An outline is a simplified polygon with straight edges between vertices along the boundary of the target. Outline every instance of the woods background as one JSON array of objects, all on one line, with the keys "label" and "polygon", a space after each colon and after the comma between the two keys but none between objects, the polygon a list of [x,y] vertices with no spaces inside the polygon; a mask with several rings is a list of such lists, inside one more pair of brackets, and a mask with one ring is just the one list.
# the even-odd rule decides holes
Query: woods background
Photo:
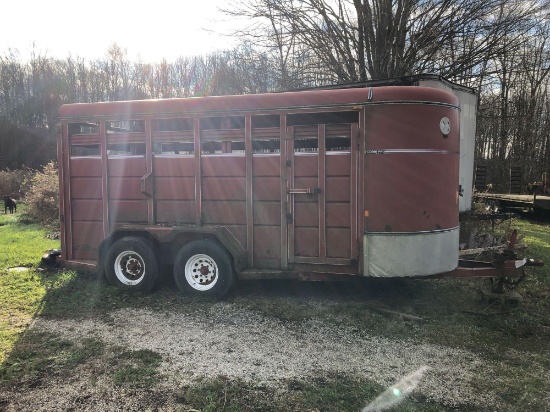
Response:
[{"label": "woods background", "polygon": [[[239,0],[227,3],[227,16],[247,17],[248,27],[227,35],[238,36],[240,43],[233,49],[200,56],[183,56],[172,62],[145,63],[128,59],[124,49],[113,43],[102,59],[92,60],[70,55],[63,59],[57,59],[35,49],[30,59],[23,60],[17,50],[11,50],[0,56],[0,169],[38,168],[56,157],[56,116],[59,105],[67,103],[273,92],[423,73],[439,74],[450,80],[476,89],[479,96],[476,144],[476,164],[487,165],[489,179],[498,191],[507,192],[510,166],[522,166],[524,183],[539,180],[543,171],[550,171],[550,106],[549,102],[550,40],[550,4],[545,0],[274,0]],[[201,41],[181,38],[182,52],[186,41]]]}]

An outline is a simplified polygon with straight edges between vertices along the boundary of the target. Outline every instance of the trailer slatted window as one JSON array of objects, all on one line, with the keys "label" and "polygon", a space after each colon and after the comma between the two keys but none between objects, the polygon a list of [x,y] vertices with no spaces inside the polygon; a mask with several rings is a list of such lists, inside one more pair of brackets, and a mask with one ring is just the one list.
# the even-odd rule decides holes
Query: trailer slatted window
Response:
[{"label": "trailer slatted window", "polygon": [[108,134],[116,134],[139,133],[144,133],[144,120],[126,120],[124,121],[116,121],[106,122],[106,129]]},{"label": "trailer slatted window", "polygon": [[107,140],[107,156],[112,157],[145,156],[146,151],[145,142],[145,125],[143,120],[126,120],[124,121],[111,121],[106,122]]},{"label": "trailer slatted window", "polygon": [[254,154],[271,153],[280,153],[280,115],[257,115],[251,117],[252,133],[252,149]]},{"label": "trailer slatted window", "polygon": [[100,157],[100,144],[70,144],[70,157]]},{"label": "trailer slatted window", "polygon": [[99,127],[98,123],[90,122],[80,122],[78,123],[72,123],[68,124],[70,151],[70,157],[100,157],[99,132]]},{"label": "trailer slatted window", "polygon": [[193,118],[172,118],[170,119],[157,119],[152,122],[153,131],[164,132],[187,131],[193,131]]},{"label": "trailer slatted window", "polygon": [[145,143],[124,143],[110,142],[107,146],[107,153],[109,157],[120,156],[124,157],[131,156],[145,156]]},{"label": "trailer slatted window", "polygon": [[69,123],[68,126],[69,137],[81,135],[98,135],[99,131],[98,123],[90,122],[79,122],[77,123]]},{"label": "trailer slatted window", "polygon": [[157,157],[171,157],[190,156],[194,154],[194,137],[193,118],[171,118],[167,119],[156,119],[152,121],[153,154]]},{"label": "trailer slatted window", "polygon": [[326,131],[325,146],[326,152],[349,152],[351,144],[351,125],[347,124],[338,124],[336,125],[328,125]]},{"label": "trailer slatted window", "polygon": [[194,143],[192,142],[169,140],[171,141],[155,142],[153,145],[153,151],[156,156],[177,156],[194,155]]},{"label": "trailer slatted window", "polygon": [[294,137],[294,152],[301,152],[314,153],[318,152],[318,130],[317,126],[295,126]]},{"label": "trailer slatted window", "polygon": [[326,125],[325,151],[350,151],[351,138],[350,137],[350,128],[352,123],[357,123],[359,119],[359,115],[357,111],[344,111],[340,112],[323,112],[290,114],[287,118],[288,126],[294,126],[295,129],[294,152],[318,152],[317,129],[318,125]]},{"label": "trailer slatted window", "polygon": [[327,124],[338,124],[357,123],[359,115],[357,111],[344,111],[340,112],[325,112],[303,113],[292,114],[288,115],[287,120],[288,126]]},{"label": "trailer slatted window", "polygon": [[205,155],[233,153],[244,153],[244,116],[229,116],[225,117],[209,117],[201,118],[200,122],[201,136],[201,153]]}]

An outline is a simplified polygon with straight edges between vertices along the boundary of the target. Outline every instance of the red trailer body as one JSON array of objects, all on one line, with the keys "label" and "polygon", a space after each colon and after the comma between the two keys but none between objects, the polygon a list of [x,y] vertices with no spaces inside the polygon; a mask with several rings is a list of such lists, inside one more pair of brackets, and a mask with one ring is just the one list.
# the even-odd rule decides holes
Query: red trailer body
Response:
[{"label": "red trailer body", "polygon": [[60,167],[62,261],[66,266],[104,269],[112,283],[145,289],[153,287],[160,263],[173,264],[177,282],[183,289],[219,295],[225,293],[235,278],[290,277],[321,277],[344,274],[393,277],[434,275],[454,271],[458,265],[459,113],[457,97],[441,90],[421,87],[381,87],[373,88],[310,91],[270,94],[63,105],[60,109],[59,163]]}]

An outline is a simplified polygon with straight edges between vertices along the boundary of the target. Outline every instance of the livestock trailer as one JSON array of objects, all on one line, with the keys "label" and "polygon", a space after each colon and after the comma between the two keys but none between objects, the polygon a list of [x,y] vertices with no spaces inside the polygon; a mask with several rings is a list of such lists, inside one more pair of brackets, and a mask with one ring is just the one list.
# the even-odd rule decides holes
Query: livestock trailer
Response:
[{"label": "livestock trailer", "polygon": [[157,280],[160,265],[173,265],[176,282],[182,291],[220,296],[228,291],[235,279],[266,278],[322,279],[337,276],[406,277],[429,276],[458,273],[459,216],[460,108],[456,95],[436,88],[396,86],[290,92],[252,95],[111,102],[63,105],[59,111],[60,133],[58,144],[60,179],[61,262],[68,267],[94,269],[104,272],[111,283],[127,288],[150,290]]}]

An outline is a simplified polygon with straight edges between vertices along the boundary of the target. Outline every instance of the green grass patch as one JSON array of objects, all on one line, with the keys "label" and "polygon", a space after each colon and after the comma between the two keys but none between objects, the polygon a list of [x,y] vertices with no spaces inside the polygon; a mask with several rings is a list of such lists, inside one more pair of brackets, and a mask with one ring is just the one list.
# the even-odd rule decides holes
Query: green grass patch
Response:
[{"label": "green grass patch", "polygon": [[220,376],[214,379],[202,381],[187,387],[177,396],[178,403],[183,404],[186,410],[195,409],[204,412],[224,411],[228,412],[265,411],[277,411],[276,401],[273,391],[265,387],[250,384],[238,379],[229,379],[226,377]]},{"label": "green grass patch", "polygon": [[480,393],[493,392],[502,403],[508,406],[503,410],[518,411],[548,411],[548,374],[550,357],[548,351],[538,354],[528,353],[515,349],[504,353],[490,365],[494,372],[492,381],[473,376],[472,383]]},{"label": "green grass patch", "polygon": [[[4,360],[16,341],[20,333],[24,331],[28,324],[39,309],[43,299],[47,292],[47,287],[43,280],[46,275],[38,270],[41,257],[45,250],[59,248],[59,241],[46,238],[47,231],[39,225],[33,224],[29,225],[18,223],[19,210],[17,214],[0,214],[0,237],[2,244],[2,253],[0,253],[0,363]],[[28,267],[27,271],[20,272],[7,270],[13,267]],[[18,209],[24,210],[24,206],[18,205]]]},{"label": "green grass patch", "polygon": [[545,288],[550,287],[550,278],[548,266],[550,266],[550,223],[533,223],[522,220],[515,220],[514,225],[518,230],[519,236],[523,237],[522,242],[529,246],[525,253],[526,257],[542,259],[546,265],[545,267],[533,267],[528,269],[529,277],[528,275],[525,291],[545,292]]},{"label": "green grass patch", "polygon": [[[0,214],[0,237],[2,244],[2,252],[0,255],[0,271],[4,271],[6,268],[15,266],[34,267],[38,265],[44,251],[50,249],[59,248],[59,241],[46,238],[50,231],[38,224],[26,224],[18,222],[19,216],[19,210],[17,214]],[[20,208],[24,211],[24,205]]]},{"label": "green grass patch", "polygon": [[158,374],[157,369],[160,365],[162,361],[161,355],[150,350],[139,350],[135,351],[125,351],[115,358],[117,364],[113,379],[114,384],[118,386],[145,387],[149,387],[157,382]]},{"label": "green grass patch", "polygon": [[[129,351],[118,347],[108,348],[101,340],[92,337],[79,340],[75,342],[62,338],[55,334],[30,331],[21,336],[10,356],[0,365],[0,387],[8,385],[24,385],[30,387],[38,386],[43,380],[58,377],[68,381],[83,368],[89,372],[91,383],[101,376],[106,376],[110,378],[113,384],[118,386],[145,387],[152,387],[158,381],[158,368],[162,361],[161,354],[148,350]],[[95,362],[93,366],[88,366],[91,362]]]},{"label": "green grass patch", "polygon": [[88,338],[76,343],[63,339],[53,333],[27,332],[20,339],[9,357],[0,367],[0,383],[4,385],[17,383],[18,385],[25,384],[32,386],[37,385],[43,379],[58,375],[69,375],[74,372],[74,368],[102,355],[105,347],[102,342],[96,339]]},{"label": "green grass patch", "polygon": [[[358,379],[342,374],[328,374],[307,380],[292,379],[286,382],[286,388],[276,389],[243,381],[238,379],[230,379],[224,376],[219,376],[215,379],[202,381],[186,387],[177,397],[179,403],[183,405],[186,410],[199,410],[203,412],[225,411],[230,412],[251,411],[321,411],[325,412],[359,411],[383,392],[385,388],[378,384],[364,379]],[[413,394],[413,395],[390,410],[397,412],[438,411],[456,410],[434,403]]]}]

